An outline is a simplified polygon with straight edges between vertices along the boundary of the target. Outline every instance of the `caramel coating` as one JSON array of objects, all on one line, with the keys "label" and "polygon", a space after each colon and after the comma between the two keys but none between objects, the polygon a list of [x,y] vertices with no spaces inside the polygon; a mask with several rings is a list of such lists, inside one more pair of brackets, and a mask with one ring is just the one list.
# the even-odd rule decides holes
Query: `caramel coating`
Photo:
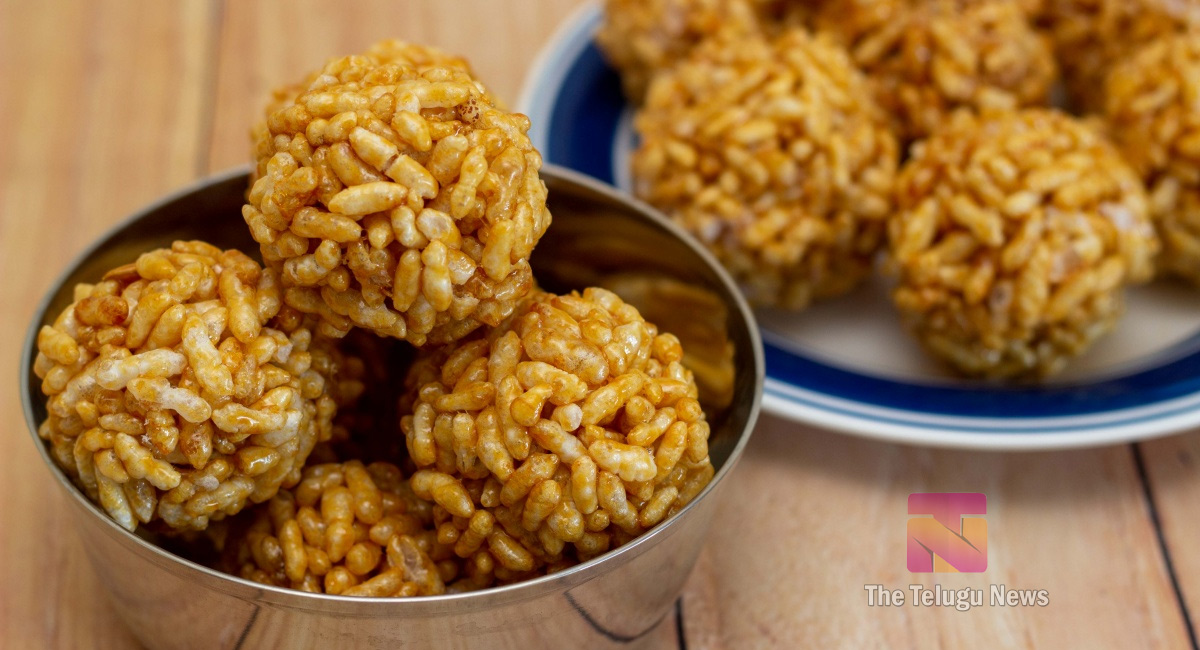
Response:
[{"label": "caramel coating", "polygon": [[1146,45],[1127,60],[1115,67],[1108,76],[1106,114],[1109,130],[1127,159],[1141,175],[1149,188],[1151,213],[1163,245],[1159,268],[1200,285],[1200,117],[1195,108],[1200,97],[1200,34],[1190,33],[1171,36]]},{"label": "caramel coating", "polygon": [[656,73],[670,67],[699,43],[721,31],[735,37],[756,34],[759,29],[755,14],[747,0],[605,0],[604,21],[596,35],[596,42],[608,60],[620,73],[626,96],[635,103],[641,103],[651,80]]},{"label": "caramel coating", "polygon": [[47,399],[48,417],[38,431],[50,444],[53,458],[84,491],[126,529],[159,520],[172,529],[198,530],[253,503],[270,499],[281,486],[294,484],[314,444],[329,437],[338,400],[353,400],[354,387],[341,386],[329,341],[315,338],[296,313],[282,309],[277,276],[237,251],[222,251],[204,242],[177,242],[107,273],[96,285],[77,285],[74,302],[39,333],[35,369]]},{"label": "caramel coating", "polygon": [[760,37],[733,40],[713,39],[697,47],[684,61],[657,77],[634,124],[642,142],[632,158],[635,194],[664,211],[714,251],[753,303],[801,309],[814,300],[844,294],[869,273],[873,256],[882,243],[897,161],[897,144],[880,109],[873,103],[865,80],[841,48],[801,30],[791,30],[772,42]]},{"label": "caramel coating", "polygon": [[308,466],[298,486],[278,492],[269,502],[253,509],[227,541],[222,569],[254,582],[316,593],[369,597],[431,596],[446,593],[446,582],[457,577],[457,565],[444,566],[437,561],[451,557],[448,548],[437,541],[431,506],[412,495],[398,467],[384,462],[364,466],[359,460]]},{"label": "caramel coating", "polygon": [[1045,0],[1039,23],[1052,40],[1070,99],[1074,108],[1084,112],[1102,112],[1105,106],[1104,89],[1105,78],[1111,68],[1130,56],[1144,44],[1151,43],[1200,23],[1200,3],[1195,0]]},{"label": "caramel coating", "polygon": [[[421,469],[412,478],[413,493],[438,504],[460,536],[454,553],[465,559],[485,538],[498,566],[512,573],[528,575],[590,558],[636,537],[691,502],[715,473],[708,455],[709,426],[700,407],[693,375],[679,363],[684,356],[678,339],[643,321],[638,311],[607,290],[593,288],[561,297],[537,292],[508,323],[482,338],[460,343],[422,357],[413,367],[408,378],[410,413],[401,422],[412,461]],[[485,517],[489,525],[474,532],[478,517]]]},{"label": "caramel coating", "polygon": [[877,101],[891,117],[900,140],[907,142],[926,136],[956,110],[1006,110],[1045,104],[1057,71],[1049,44],[1033,28],[1020,4],[1009,0],[849,0],[845,2],[824,2],[813,22],[816,30],[828,33],[848,48],[854,61],[869,76]]},{"label": "caramel coating", "polygon": [[[467,60],[463,57],[447,53],[435,47],[411,43],[398,39],[386,39],[370,46],[366,54],[383,63],[397,63],[412,66],[422,70],[434,67],[452,68],[457,69],[473,77],[475,76]],[[265,114],[270,115],[293,104],[298,96],[319,80],[321,70],[310,72],[302,82],[280,86],[272,90]],[[268,159],[274,152],[272,147],[255,153],[256,159]],[[255,136],[255,145],[273,145],[272,141]],[[265,123],[260,123],[254,127],[259,130],[265,127]],[[255,168],[255,173],[261,173],[261,169]]]},{"label": "caramel coating", "polygon": [[926,349],[965,375],[999,378],[1045,376],[1056,372],[1110,329],[1121,311],[1124,285],[1149,280],[1159,244],[1150,221],[1145,192],[1136,174],[1105,139],[1079,121],[1052,110],[1028,109],[979,117],[963,114],[916,146],[897,180],[897,214],[889,222],[889,261],[899,277],[893,298],[906,323]]},{"label": "caramel coating", "polygon": [[330,61],[296,99],[273,110],[255,133],[257,173],[243,215],[268,264],[279,272],[287,305],[320,318],[322,333],[339,337],[355,326],[420,345],[451,342],[484,325],[497,325],[533,285],[528,257],[550,221],[545,188],[538,175],[542,159],[527,139],[528,118],[496,108],[491,97],[462,67],[415,64],[370,53]]}]

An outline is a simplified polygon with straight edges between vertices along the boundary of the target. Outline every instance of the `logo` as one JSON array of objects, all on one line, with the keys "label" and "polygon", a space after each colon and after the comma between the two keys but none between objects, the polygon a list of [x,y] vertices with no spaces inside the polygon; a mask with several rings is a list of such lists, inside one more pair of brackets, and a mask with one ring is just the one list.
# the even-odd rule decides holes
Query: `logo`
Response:
[{"label": "logo", "polygon": [[910,517],[907,524],[907,568],[912,573],[945,573],[949,572],[978,573],[985,571],[987,564],[987,521],[980,517],[968,517],[963,515],[986,515],[986,496],[981,493],[912,493],[908,500],[908,515],[932,515]]}]

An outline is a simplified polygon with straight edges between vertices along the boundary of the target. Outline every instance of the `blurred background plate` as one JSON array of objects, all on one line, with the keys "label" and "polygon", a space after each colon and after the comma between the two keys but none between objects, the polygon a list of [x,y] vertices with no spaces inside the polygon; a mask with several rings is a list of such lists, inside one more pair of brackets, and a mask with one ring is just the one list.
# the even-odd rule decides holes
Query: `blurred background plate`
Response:
[{"label": "blurred background plate", "polygon": [[[929,445],[1019,450],[1109,444],[1175,433],[1200,425],[1200,303],[1193,288],[1161,282],[1129,291],[1126,314],[1115,329],[1084,356],[1073,361],[1064,373],[1039,385],[1010,386],[957,379],[923,353],[915,341],[902,331],[882,280],[878,278],[850,294],[797,313],[758,309],[765,347],[767,375],[764,408],[774,414],[811,425],[874,438]],[[533,142],[548,162],[564,165],[630,192],[628,157],[635,144],[632,107],[625,102],[616,72],[608,66],[592,39],[601,19],[600,5],[591,3],[569,18],[542,52],[527,77],[519,108],[531,117]]]}]

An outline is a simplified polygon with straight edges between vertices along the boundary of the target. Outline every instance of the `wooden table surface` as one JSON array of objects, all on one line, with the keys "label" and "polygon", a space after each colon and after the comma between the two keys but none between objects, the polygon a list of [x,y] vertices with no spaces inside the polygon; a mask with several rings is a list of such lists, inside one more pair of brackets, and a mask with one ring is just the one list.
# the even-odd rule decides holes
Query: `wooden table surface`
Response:
[{"label": "wooden table surface", "polygon": [[[1009,454],[932,450],[866,441],[765,417],[729,483],[717,525],[673,617],[653,632],[657,648],[927,647],[997,646],[1107,648],[1196,648],[1194,623],[1200,613],[1200,435],[1187,434],[1140,444],[1079,451]],[[357,51],[384,37],[398,36],[466,55],[492,90],[511,103],[538,48],[579,3],[575,0],[365,0],[349,2],[6,0],[0,3],[0,124],[10,131],[0,150],[0,332],[0,413],[5,423],[0,473],[0,648],[128,648],[136,644],[113,614],[67,523],[65,502],[36,454],[22,420],[16,383],[19,345],[37,301],[67,262],[109,225],[166,192],[248,160],[248,131],[272,85],[299,77],[331,56]],[[983,492],[988,496],[988,568],[981,574],[911,574],[905,562],[908,493],[939,491]],[[1050,602],[1043,607],[980,606],[965,612],[936,606],[869,607],[866,584],[908,591],[908,585],[1046,590]]]}]

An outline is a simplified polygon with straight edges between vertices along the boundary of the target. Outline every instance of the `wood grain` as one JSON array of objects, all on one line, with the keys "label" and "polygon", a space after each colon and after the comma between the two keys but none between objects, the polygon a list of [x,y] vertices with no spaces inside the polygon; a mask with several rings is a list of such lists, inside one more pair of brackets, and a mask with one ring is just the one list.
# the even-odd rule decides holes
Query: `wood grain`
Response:
[{"label": "wood grain", "polygon": [[100,232],[141,205],[196,177],[205,111],[204,79],[211,59],[209,36],[215,32],[213,4],[196,1],[161,3],[101,3],[75,0],[48,3],[14,2],[0,4],[0,80],[0,121],[10,130],[0,150],[0,240],[5,247],[0,259],[0,332],[0,409],[7,426],[4,455],[0,465],[0,560],[0,648],[128,648],[135,644],[131,635],[117,623],[66,519],[66,505],[29,441],[20,406],[15,373],[21,342],[37,302],[66,263]]},{"label": "wood grain", "polygon": [[[719,519],[683,603],[683,617],[689,648],[793,648],[800,642],[812,647],[995,647],[1186,648],[1186,630],[1160,555],[1129,447],[1053,453],[1005,454],[932,450],[877,443],[816,431],[770,417],[761,423],[738,470],[730,476]],[[910,492],[981,492],[987,495],[988,567],[982,574],[909,574],[905,559],[907,499]],[[985,606],[966,611],[912,607],[908,585],[984,588]],[[1044,608],[990,607],[987,601],[991,583],[1016,589],[1047,589],[1050,603]],[[902,607],[867,607],[866,584],[904,590],[910,601]]]},{"label": "wood grain", "polygon": [[[247,162],[249,129],[271,87],[296,78],[333,55],[356,51],[383,37],[398,36],[466,55],[493,92],[512,103],[536,51],[579,0],[427,0],[139,2],[65,0],[49,3],[0,1],[0,122],[11,129],[7,147],[0,148],[0,326],[11,335],[0,341],[0,412],[9,424],[8,452],[0,457],[0,568],[0,648],[128,648],[136,644],[111,611],[67,523],[65,505],[27,438],[15,382],[20,339],[38,300],[68,260],[103,229],[153,198],[210,172]],[[671,615],[652,635],[650,647],[676,648],[679,626],[690,649],[816,647],[1187,647],[1187,632],[1130,446],[1088,451],[1015,455],[934,451],[863,441],[766,418],[726,487],[722,512],[681,603],[682,620]],[[908,574],[904,561],[906,498],[911,491],[983,491],[989,498],[989,568],[983,575]],[[1193,608],[1200,606],[1200,525],[1196,516],[1200,438],[1192,435],[1142,445],[1145,470],[1181,591]],[[1040,610],[984,606],[965,613],[942,609],[868,608],[864,584],[935,585],[984,587],[993,583],[1049,591],[1050,605]]]}]

